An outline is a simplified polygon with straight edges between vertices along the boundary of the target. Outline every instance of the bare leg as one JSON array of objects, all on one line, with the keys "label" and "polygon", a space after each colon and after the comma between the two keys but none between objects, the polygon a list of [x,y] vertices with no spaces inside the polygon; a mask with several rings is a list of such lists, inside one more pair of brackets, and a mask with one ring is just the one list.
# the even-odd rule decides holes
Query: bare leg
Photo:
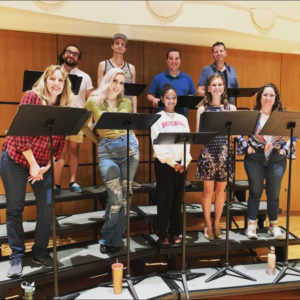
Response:
[{"label": "bare leg", "polygon": [[204,180],[204,186],[202,200],[202,205],[205,223],[205,227],[207,227],[207,233],[208,235],[212,235],[213,233],[212,229],[211,214],[211,202],[214,190],[214,181],[208,181]]},{"label": "bare leg", "polygon": [[61,185],[61,179],[62,173],[67,157],[68,150],[69,146],[69,143],[66,139],[64,147],[61,154],[60,159],[54,163],[54,184],[59,185]]},{"label": "bare leg", "polygon": [[216,233],[220,233],[220,221],[223,210],[225,199],[225,190],[227,183],[228,182],[216,182],[215,195],[216,193],[215,200],[215,211],[214,228]]},{"label": "bare leg", "polygon": [[80,143],[69,141],[69,157],[70,175],[70,183],[76,181],[77,170],[78,168],[79,153]]}]

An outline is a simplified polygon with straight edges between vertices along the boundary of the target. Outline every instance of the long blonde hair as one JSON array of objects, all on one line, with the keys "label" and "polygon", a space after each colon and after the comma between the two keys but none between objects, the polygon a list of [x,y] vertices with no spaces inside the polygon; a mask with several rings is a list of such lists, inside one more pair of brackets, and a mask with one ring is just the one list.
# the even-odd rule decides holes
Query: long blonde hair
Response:
[{"label": "long blonde hair", "polygon": [[226,83],[225,78],[221,75],[217,73],[215,73],[208,78],[207,81],[205,88],[205,95],[203,99],[197,104],[196,108],[198,108],[203,105],[206,111],[207,105],[208,105],[212,103],[212,96],[210,92],[208,90],[208,86],[210,86],[213,81],[214,80],[218,78],[222,80],[224,86],[224,90],[221,96],[221,103],[224,107],[226,110],[229,106],[228,99],[226,89]]},{"label": "long blonde hair", "polygon": [[[91,93],[91,98],[96,102],[99,107],[103,106],[105,101],[108,97],[108,90],[114,79],[116,75],[121,74],[125,76],[125,72],[122,69],[118,68],[112,68],[105,74],[101,81],[100,85],[96,90]],[[124,96],[124,88],[117,96],[117,100],[120,101]]]},{"label": "long blonde hair", "polygon": [[68,77],[68,73],[67,72],[62,66],[58,65],[49,65],[45,70],[41,76],[34,84],[32,89],[34,93],[35,93],[41,98],[43,106],[44,105],[48,105],[49,92],[47,88],[47,84],[46,83],[48,78],[53,75],[54,72],[58,70],[61,72],[64,81],[64,85],[62,93],[58,96],[59,98],[59,106],[71,106],[73,94],[71,88],[71,83]]}]

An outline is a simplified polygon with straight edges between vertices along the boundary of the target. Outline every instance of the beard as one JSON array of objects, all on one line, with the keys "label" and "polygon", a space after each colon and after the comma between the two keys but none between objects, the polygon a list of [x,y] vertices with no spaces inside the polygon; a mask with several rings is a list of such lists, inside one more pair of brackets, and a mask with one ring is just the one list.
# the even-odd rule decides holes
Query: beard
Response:
[{"label": "beard", "polygon": [[77,65],[78,63],[76,60],[72,59],[68,58],[70,59],[63,58],[63,63],[67,65],[68,66],[72,67]]}]

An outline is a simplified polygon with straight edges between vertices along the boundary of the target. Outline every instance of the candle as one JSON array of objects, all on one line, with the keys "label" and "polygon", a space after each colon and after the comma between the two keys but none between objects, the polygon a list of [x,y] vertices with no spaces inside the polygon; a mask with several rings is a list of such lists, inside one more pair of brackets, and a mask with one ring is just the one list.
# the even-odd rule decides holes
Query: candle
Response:
[{"label": "candle", "polygon": [[121,294],[122,292],[123,273],[123,264],[121,263],[115,262],[117,263],[112,264],[112,270],[113,284],[113,288],[114,294]]}]

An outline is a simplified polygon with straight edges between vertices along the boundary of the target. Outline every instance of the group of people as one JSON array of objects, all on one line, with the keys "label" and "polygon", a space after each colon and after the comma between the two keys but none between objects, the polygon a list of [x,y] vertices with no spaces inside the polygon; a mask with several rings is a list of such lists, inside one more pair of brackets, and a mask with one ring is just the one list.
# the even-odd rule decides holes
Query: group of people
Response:
[{"label": "group of people", "polygon": [[[82,55],[78,45],[67,45],[60,56],[60,65],[49,65],[30,91],[25,94],[20,105],[26,104],[77,107],[84,108],[91,112],[90,118],[78,135],[69,137],[53,136],[54,173],[55,193],[61,193],[61,172],[69,155],[70,179],[69,189],[74,192],[81,192],[81,187],[76,182],[79,149],[84,134],[98,146],[98,161],[100,172],[108,194],[104,223],[101,230],[100,253],[116,253],[123,247],[122,238],[126,228],[127,183],[131,194],[133,181],[139,162],[139,143],[133,131],[129,133],[129,178],[127,178],[127,138],[125,130],[101,130],[92,128],[104,112],[137,113],[136,97],[129,98],[124,95],[124,82],[135,82],[135,67],[123,60],[127,45],[127,36],[118,32],[112,39],[113,58],[98,63],[98,88],[94,90],[90,76],[78,69],[77,64]],[[32,251],[33,262],[48,268],[53,268],[53,262],[47,250],[51,225],[51,178],[49,144],[48,137],[7,136],[3,144],[0,165],[0,172],[5,190],[7,205],[7,230],[8,242],[12,252],[10,256],[10,266],[7,273],[9,277],[21,276],[25,251],[22,219],[27,181],[31,184],[36,198],[37,214],[37,221]],[[218,42],[212,46],[213,64],[203,68],[196,92],[190,76],[180,71],[181,55],[179,49],[170,49],[167,53],[167,70],[155,76],[148,90],[147,98],[160,116],[151,128],[152,141],[162,132],[190,132],[187,118],[188,108],[176,107],[178,95],[200,95],[204,97],[198,105],[197,114],[196,133],[201,125],[201,116],[204,111],[235,111],[236,109],[226,92],[228,87],[238,87],[235,69],[224,62],[227,52],[224,43]],[[255,110],[259,110],[261,114],[256,132],[247,139],[239,137],[239,152],[245,152],[245,167],[249,180],[250,190],[248,204],[249,225],[246,233],[249,238],[257,238],[255,221],[265,178],[270,222],[269,233],[276,238],[285,238],[277,225],[278,201],[281,180],[284,173],[290,144],[281,137],[264,136],[258,135],[273,110],[283,110],[277,89],[272,83],[259,88]],[[160,245],[181,244],[181,207],[184,188],[184,170],[192,160],[189,144],[186,151],[185,167],[183,145],[153,145],[153,149],[155,161],[156,193],[158,213],[157,232]],[[227,139],[223,136],[217,136],[202,147],[198,160],[196,177],[204,182],[202,202],[205,223],[204,236],[209,240],[222,238],[220,223],[225,197],[225,190],[227,183]],[[83,78],[79,94],[73,96],[68,74],[75,74]],[[211,216],[211,201],[215,191],[215,212],[213,222]],[[234,171],[231,167],[230,174],[234,177]]]}]

